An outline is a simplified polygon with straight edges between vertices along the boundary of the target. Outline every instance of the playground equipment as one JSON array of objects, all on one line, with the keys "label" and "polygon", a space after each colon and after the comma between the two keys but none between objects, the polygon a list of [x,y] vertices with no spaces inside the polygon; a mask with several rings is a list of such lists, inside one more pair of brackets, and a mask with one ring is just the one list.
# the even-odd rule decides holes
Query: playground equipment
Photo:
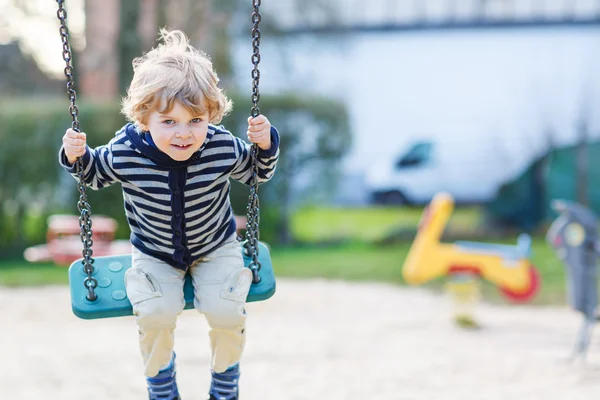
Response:
[{"label": "playground equipment", "polygon": [[[24,258],[30,262],[45,262],[50,261],[60,266],[67,266],[81,257],[81,242],[78,216],[57,214],[48,218],[48,227],[46,235],[46,244],[37,245],[27,248],[24,253]],[[96,254],[101,256],[131,254],[131,243],[127,240],[114,240],[115,234],[118,224],[114,219],[102,216],[96,216],[92,238],[94,242]]]},{"label": "playground equipment", "polygon": [[[418,232],[406,258],[403,268],[403,278],[409,284],[418,285],[443,276],[455,276],[459,274],[466,274],[486,280],[497,286],[505,297],[514,302],[526,302],[531,300],[540,288],[540,276],[529,260],[531,241],[530,237],[524,234],[520,235],[516,246],[500,244],[458,241],[453,244],[440,243],[441,236],[454,208],[453,198],[447,193],[438,193],[426,208],[419,224]],[[476,293],[472,294],[471,298],[477,298]]]},{"label": "playground equipment", "polygon": [[[71,291],[72,308],[75,315],[85,319],[114,317],[132,314],[132,307],[124,291],[124,275],[127,269],[131,267],[131,256],[100,257],[93,260],[91,207],[87,200],[83,161],[80,157],[75,163],[78,179],[79,200],[77,205],[81,215],[79,219],[83,249],[83,258],[72,263],[69,269],[69,283]],[[246,239],[243,243],[242,252],[246,267],[252,271],[252,282],[247,302],[266,300],[275,293],[276,282],[267,245],[259,241],[259,226],[258,167],[257,162],[258,148],[256,144],[251,145],[251,167],[252,173],[247,211]],[[64,73],[67,81],[67,92],[70,102],[69,113],[72,120],[72,129],[80,133],[78,116],[79,110],[76,104],[76,93],[73,74],[74,70],[69,31],[67,23],[67,13],[64,0],[56,0],[58,5],[57,16],[59,23],[59,31],[62,43],[62,56],[65,63]],[[260,10],[261,0],[253,0],[251,37],[252,41],[252,99],[251,116],[256,118],[260,113],[258,105],[260,97],[259,88],[260,72],[258,68],[261,58],[259,49],[261,34],[259,28],[261,17]],[[192,308],[194,295],[190,277],[187,273],[184,289],[184,297],[186,301],[186,308]]]},{"label": "playground equipment", "polygon": [[456,273],[450,274],[446,283],[445,288],[452,302],[454,319],[457,325],[463,328],[478,328],[479,324],[474,316],[476,306],[481,298],[481,291],[480,282],[477,276],[468,272]]},{"label": "playground equipment", "polygon": [[597,304],[597,259],[600,252],[600,246],[598,242],[598,220],[594,213],[580,204],[564,200],[553,200],[551,206],[559,215],[553,222],[547,232],[546,239],[555,251],[558,257],[565,263],[569,304],[577,311],[583,315],[583,323],[579,331],[572,357],[584,356],[589,345],[593,325],[597,318],[596,312]]}]

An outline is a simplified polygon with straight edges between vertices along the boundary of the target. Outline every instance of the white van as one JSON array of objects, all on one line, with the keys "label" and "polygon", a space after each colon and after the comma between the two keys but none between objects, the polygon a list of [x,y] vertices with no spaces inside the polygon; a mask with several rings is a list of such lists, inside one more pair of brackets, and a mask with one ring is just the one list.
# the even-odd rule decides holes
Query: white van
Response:
[{"label": "white van", "polygon": [[499,185],[513,173],[507,161],[493,144],[482,140],[461,140],[462,143],[447,141],[420,140],[410,145],[406,151],[394,157],[381,160],[366,172],[366,185],[371,202],[377,204],[424,204],[429,202],[435,193],[442,191],[450,193],[457,203],[481,203],[491,200],[495,195]]}]

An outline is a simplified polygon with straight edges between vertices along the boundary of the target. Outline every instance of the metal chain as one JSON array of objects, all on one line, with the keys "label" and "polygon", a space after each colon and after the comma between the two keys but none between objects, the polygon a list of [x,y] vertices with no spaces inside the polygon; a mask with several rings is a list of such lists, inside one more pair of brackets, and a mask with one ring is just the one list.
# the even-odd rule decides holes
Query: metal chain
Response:
[{"label": "metal chain", "polygon": [[[95,289],[98,285],[97,281],[92,275],[94,271],[93,265],[91,208],[87,200],[86,187],[83,178],[83,163],[80,157],[76,162],[76,168],[79,179],[78,186],[80,197],[78,204],[78,209],[81,214],[79,221],[81,230],[80,236],[84,247],[82,252],[83,256],[84,271],[87,275],[83,283],[88,290],[87,299],[93,302],[96,298]],[[257,144],[251,145],[252,173],[247,213],[246,236],[246,241],[245,245],[247,254],[252,257],[249,266],[253,274],[253,283],[260,283],[260,277],[258,273],[261,267],[258,258],[259,225],[258,168],[257,159],[258,151]],[[69,109],[72,119],[72,128],[79,132],[78,109],[76,103],[76,93],[74,85],[71,47],[69,41],[69,33],[66,21],[67,13],[64,7],[64,0],[56,0],[58,4],[57,16],[60,22],[60,31],[63,47],[63,58],[66,64],[64,71],[67,81],[67,91],[71,104]],[[251,109],[252,118],[257,116],[261,113],[258,104],[260,97],[259,87],[260,73],[258,67],[260,60],[259,44],[261,36],[259,26],[261,19],[260,8],[261,0],[253,0],[252,27],[252,44],[253,48],[252,61],[253,67],[251,76],[253,80],[251,97],[253,105]]]},{"label": "metal chain", "polygon": [[[258,175],[258,165],[257,160],[258,152],[258,148],[256,144],[252,144],[251,149],[251,162],[252,174],[250,184],[250,191],[247,212],[246,237],[245,248],[246,254],[252,257],[249,266],[253,275],[253,283],[258,284],[260,281],[259,271],[261,266],[258,257],[259,225],[259,218]],[[259,8],[261,4],[261,0],[253,0],[253,6],[252,19],[253,27],[251,32],[253,52],[251,60],[254,67],[251,74],[252,78],[252,101],[251,116],[254,118],[260,114],[258,103],[260,99],[259,85],[260,73],[258,66],[260,62],[260,55],[259,48],[261,36],[259,26],[261,19]]]},{"label": "metal chain", "polygon": [[[87,276],[84,280],[84,285],[88,291],[86,298],[90,301],[95,301],[97,297],[95,289],[98,285],[98,281],[93,276],[94,269],[93,265],[94,261],[92,257],[93,251],[91,208],[88,202],[86,192],[86,186],[84,180],[84,170],[82,158],[80,156],[75,163],[78,180],[78,190],[80,195],[77,207],[80,213],[79,223],[80,225],[80,235],[83,245],[82,253],[83,257],[82,264],[84,265],[83,269]],[[64,6],[64,0],[56,0],[58,4],[57,16],[60,22],[60,26],[59,30],[63,46],[62,55],[66,65],[64,72],[67,82],[67,93],[70,101],[70,105],[69,109],[72,120],[72,129],[80,133],[78,117],[78,108],[76,104],[76,93],[73,74],[72,55],[71,46],[69,40],[69,32],[67,24],[67,12]]]}]

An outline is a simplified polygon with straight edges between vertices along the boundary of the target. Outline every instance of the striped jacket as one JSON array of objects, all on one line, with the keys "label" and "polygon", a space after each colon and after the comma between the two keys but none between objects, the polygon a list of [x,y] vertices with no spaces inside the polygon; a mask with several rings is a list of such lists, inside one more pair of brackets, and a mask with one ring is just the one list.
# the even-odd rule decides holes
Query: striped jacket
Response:
[{"label": "striped jacket", "polygon": [[[132,244],[142,252],[155,257],[177,268],[185,270],[193,263],[218,247],[235,232],[236,227],[230,200],[230,177],[248,185],[252,174],[251,168],[250,145],[222,128],[210,124],[205,142],[196,154],[186,161],[175,161],[155,147],[148,133],[139,133],[134,125],[126,124],[108,144],[92,149],[88,147],[84,156],[84,180],[92,189],[100,189],[117,182],[121,183],[123,192],[125,213],[130,227]],[[258,156],[259,182],[268,181],[274,174],[279,153],[279,134],[273,126],[271,132],[272,147],[267,151],[259,150]],[[59,153],[59,163],[77,179],[75,167],[68,164],[63,147]]]}]

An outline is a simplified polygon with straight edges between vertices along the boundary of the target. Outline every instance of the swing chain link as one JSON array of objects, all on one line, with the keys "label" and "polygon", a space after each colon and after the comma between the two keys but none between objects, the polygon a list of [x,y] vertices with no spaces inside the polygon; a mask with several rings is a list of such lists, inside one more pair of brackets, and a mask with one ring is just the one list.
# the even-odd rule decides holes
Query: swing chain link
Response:
[{"label": "swing chain link", "polygon": [[[86,187],[84,180],[84,170],[82,156],[75,163],[78,180],[78,190],[80,195],[77,207],[80,213],[79,221],[80,227],[80,235],[83,246],[82,254],[83,256],[82,264],[84,265],[83,269],[87,276],[84,280],[84,285],[88,291],[86,298],[90,301],[95,301],[97,297],[95,289],[98,285],[98,281],[93,277],[94,269],[93,265],[94,261],[92,257],[93,251],[91,207],[87,200]],[[66,78],[67,93],[70,101],[69,111],[72,119],[72,129],[80,133],[80,127],[78,119],[79,110],[76,104],[76,94],[72,63],[73,59],[69,37],[69,32],[67,24],[67,12],[64,6],[64,0],[56,0],[58,5],[57,17],[60,23],[59,30],[62,42],[62,55],[66,65],[64,69],[64,74]]]},{"label": "swing chain link", "polygon": [[253,6],[252,19],[253,27],[251,32],[253,53],[251,58],[253,66],[251,75],[252,77],[252,95],[251,97],[253,105],[251,112],[252,117],[256,117],[260,114],[260,110],[258,104],[260,97],[259,87],[260,73],[258,66],[261,60],[260,52],[259,48],[260,44],[261,34],[259,28],[259,24],[261,21],[261,15],[259,9],[262,0],[253,0]]},{"label": "swing chain link", "polygon": [[[258,173],[258,148],[256,144],[252,144],[251,149],[251,162],[252,174],[250,182],[250,191],[248,203],[247,214],[245,250],[246,254],[252,258],[249,265],[253,275],[253,283],[257,285],[260,281],[259,271],[261,267],[258,257],[259,225],[259,218]],[[260,98],[259,86],[260,74],[258,67],[260,60],[260,53],[259,49],[261,34],[259,28],[259,24],[261,20],[260,8],[261,0],[253,0],[253,4],[252,21],[253,25],[251,33],[253,53],[251,58],[253,66],[252,73],[252,93],[251,98],[252,102],[251,115],[253,118],[258,116],[260,112],[258,105]]]}]

